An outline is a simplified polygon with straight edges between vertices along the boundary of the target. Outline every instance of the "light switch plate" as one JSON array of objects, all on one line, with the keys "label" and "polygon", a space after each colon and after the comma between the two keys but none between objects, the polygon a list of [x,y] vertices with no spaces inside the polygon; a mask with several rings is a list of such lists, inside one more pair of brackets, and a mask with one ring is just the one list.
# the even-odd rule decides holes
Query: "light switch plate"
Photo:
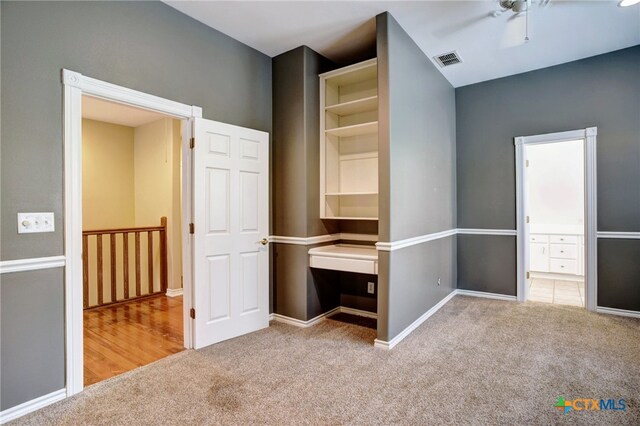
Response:
[{"label": "light switch plate", "polygon": [[54,212],[34,212],[32,213],[18,213],[18,233],[31,233],[54,232]]}]

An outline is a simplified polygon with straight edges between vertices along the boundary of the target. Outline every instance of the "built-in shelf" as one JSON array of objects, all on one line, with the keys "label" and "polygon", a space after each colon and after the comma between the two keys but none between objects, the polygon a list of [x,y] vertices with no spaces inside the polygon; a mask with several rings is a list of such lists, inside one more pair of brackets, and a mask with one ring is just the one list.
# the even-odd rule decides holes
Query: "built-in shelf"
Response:
[{"label": "built-in shelf", "polygon": [[371,122],[329,129],[325,131],[326,134],[338,137],[347,137],[363,135],[376,133],[378,129],[378,121],[373,121],[375,122]]},{"label": "built-in shelf", "polygon": [[320,75],[320,139],[320,217],[324,219],[357,220],[378,221],[379,200],[378,191],[378,113],[377,60],[373,59]]},{"label": "built-in shelf", "polygon": [[341,116],[354,114],[364,112],[377,110],[378,104],[378,95],[364,98],[329,106],[325,107],[325,111]]}]

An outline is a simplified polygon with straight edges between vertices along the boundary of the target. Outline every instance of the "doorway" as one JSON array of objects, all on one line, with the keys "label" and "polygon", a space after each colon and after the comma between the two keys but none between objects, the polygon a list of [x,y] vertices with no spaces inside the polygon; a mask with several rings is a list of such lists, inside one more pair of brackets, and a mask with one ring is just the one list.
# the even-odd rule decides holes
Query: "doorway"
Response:
[{"label": "doorway", "polygon": [[182,251],[181,231],[182,225],[181,165],[182,121],[159,113],[87,96],[82,96],[82,160],[83,318],[84,386],[91,385],[183,350]]},{"label": "doorway", "polygon": [[515,138],[516,152],[517,248],[517,301],[528,300],[585,307],[589,310],[596,311],[596,275],[596,219],[597,215],[596,196],[596,143],[597,129],[594,127],[580,130]]},{"label": "doorway", "polygon": [[527,285],[526,300],[546,303],[584,307],[584,140],[578,139],[525,146],[525,201],[527,208],[527,215],[526,225],[529,231],[529,263],[526,267],[527,273]]}]

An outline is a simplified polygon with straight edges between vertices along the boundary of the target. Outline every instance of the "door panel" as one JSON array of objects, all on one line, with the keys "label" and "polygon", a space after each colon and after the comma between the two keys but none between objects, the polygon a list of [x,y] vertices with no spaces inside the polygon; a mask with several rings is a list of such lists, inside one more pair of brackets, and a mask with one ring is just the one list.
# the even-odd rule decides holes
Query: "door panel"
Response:
[{"label": "door panel", "polygon": [[198,348],[261,329],[268,326],[268,281],[269,267],[268,250],[260,241],[268,235],[268,133],[197,118],[194,123],[195,146],[193,152],[194,187],[193,198],[194,233],[194,347]]}]

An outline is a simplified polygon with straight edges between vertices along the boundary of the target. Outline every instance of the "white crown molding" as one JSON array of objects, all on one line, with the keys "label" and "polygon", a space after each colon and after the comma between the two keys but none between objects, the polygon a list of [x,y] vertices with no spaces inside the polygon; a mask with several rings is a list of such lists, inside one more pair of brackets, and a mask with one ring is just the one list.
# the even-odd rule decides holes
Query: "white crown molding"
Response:
[{"label": "white crown molding", "polygon": [[166,296],[169,297],[176,297],[183,296],[183,288],[175,289],[167,288],[166,292]]},{"label": "white crown molding", "polygon": [[602,307],[598,306],[596,309],[597,313],[622,316],[636,318],[640,318],[640,311],[636,311],[626,310],[614,308]]},{"label": "white crown molding", "polygon": [[464,228],[458,228],[456,233],[463,235],[483,235],[506,236],[517,236],[517,230],[499,229],[486,229]]},{"label": "white crown molding", "polygon": [[47,394],[10,408],[0,412],[0,425],[30,413],[61,400],[67,397],[67,393],[66,389],[60,389],[60,390]]},{"label": "white crown molding", "polygon": [[616,232],[604,231],[600,231],[596,233],[598,238],[611,239],[640,239],[640,232]]},{"label": "white crown molding", "polygon": [[149,109],[182,118],[187,117],[202,118],[202,108],[195,106],[191,106],[123,87],[88,77],[74,71],[62,69],[62,81],[67,86],[76,88],[81,90],[84,95],[89,95],[103,99],[115,101]]},{"label": "white crown molding", "polygon": [[517,300],[516,296],[512,296],[508,295],[492,293],[460,289],[456,289],[456,295],[476,297],[483,298],[498,300],[509,301],[515,301]]},{"label": "white crown molding", "polygon": [[396,346],[399,343],[431,316],[434,314],[456,295],[456,290],[453,291],[421,316],[392,339],[389,341],[384,341],[376,338],[374,342],[374,347],[389,350]]},{"label": "white crown molding", "polygon": [[450,229],[448,230],[439,232],[406,239],[392,242],[380,242],[376,243],[377,250],[382,251],[392,251],[435,240],[455,235],[457,234],[457,229]]},{"label": "white crown molding", "polygon": [[29,271],[62,267],[64,267],[66,262],[65,256],[53,256],[51,257],[32,258],[4,261],[0,261],[0,274],[8,273]]}]

